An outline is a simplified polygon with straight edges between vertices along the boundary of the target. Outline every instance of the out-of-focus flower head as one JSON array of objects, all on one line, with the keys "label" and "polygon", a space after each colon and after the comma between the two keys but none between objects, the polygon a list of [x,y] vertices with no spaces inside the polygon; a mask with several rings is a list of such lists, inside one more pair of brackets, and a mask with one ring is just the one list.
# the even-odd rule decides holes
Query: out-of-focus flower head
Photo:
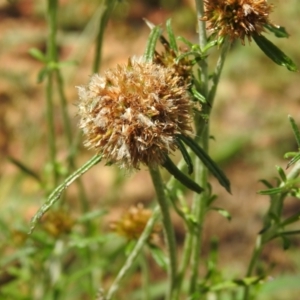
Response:
[{"label": "out-of-focus flower head", "polygon": [[[120,220],[116,221],[111,224],[111,228],[120,235],[125,237],[130,240],[138,239],[142,233],[146,225],[152,214],[152,211],[149,209],[145,209],[142,204],[138,204],[138,205],[130,207],[128,211],[124,213]],[[150,243],[155,243],[159,238],[159,234],[161,231],[161,226],[157,224],[153,227],[149,240]]]},{"label": "out-of-focus flower head", "polygon": [[268,0],[205,0],[205,13],[202,20],[208,22],[208,29],[218,34],[219,37],[229,37],[232,41],[239,38],[244,45],[246,37],[251,42],[251,36],[256,35],[260,35],[264,30],[264,26],[270,24],[269,15],[272,11],[273,6],[266,1]]},{"label": "out-of-focus flower head", "polygon": [[62,210],[52,210],[54,211],[49,211],[42,219],[42,226],[44,230],[54,237],[57,237],[63,234],[69,233],[72,229],[72,228],[75,223],[75,221],[66,211]]},{"label": "out-of-focus flower head", "polygon": [[178,74],[174,73],[174,69],[143,60],[129,59],[128,64],[111,69],[105,72],[104,76],[93,75],[88,85],[78,87],[80,101],[78,105],[80,120],[79,125],[86,137],[85,146],[93,148],[98,152],[110,163],[115,163],[126,169],[139,168],[140,164],[144,164],[148,166],[156,166],[164,163],[166,155],[177,149],[176,138],[177,134],[189,135],[192,131],[191,124],[191,114],[192,102],[187,91],[187,85]]}]

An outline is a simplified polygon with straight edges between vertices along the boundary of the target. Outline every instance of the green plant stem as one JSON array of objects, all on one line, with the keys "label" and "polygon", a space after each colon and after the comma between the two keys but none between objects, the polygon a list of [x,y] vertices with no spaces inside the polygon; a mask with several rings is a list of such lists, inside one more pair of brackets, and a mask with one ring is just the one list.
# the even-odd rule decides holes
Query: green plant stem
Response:
[{"label": "green plant stem", "polygon": [[191,248],[192,242],[192,238],[194,237],[190,234],[187,234],[185,239],[183,251],[183,255],[181,261],[178,272],[176,286],[174,292],[174,298],[175,300],[179,300],[182,287],[183,280],[184,278],[189,264],[192,251],[192,246]]},{"label": "green plant stem", "polygon": [[93,66],[93,72],[96,73],[99,71],[101,62],[102,51],[103,37],[105,29],[114,7],[116,3],[116,0],[106,0],[104,6],[105,4],[105,7],[101,16],[99,20],[98,31],[96,42],[95,56]]},{"label": "green plant stem", "polygon": [[48,131],[48,143],[50,159],[51,166],[52,170],[53,182],[54,186],[56,186],[58,181],[58,174],[56,166],[56,157],[57,155],[55,137],[55,125],[53,95],[53,71],[51,67],[57,60],[56,36],[57,26],[57,0],[48,0],[47,15],[49,27],[49,30],[47,42],[47,49],[48,69],[49,67],[46,88],[46,98],[47,106],[46,110]]},{"label": "green plant stem", "polygon": [[[61,107],[63,119],[64,129],[67,141],[69,147],[71,147],[73,142],[73,137],[71,127],[71,123],[67,108],[67,100],[64,91],[64,85],[62,76],[60,70],[56,69],[58,70],[55,70],[55,74],[57,82],[59,96],[60,98]],[[72,158],[69,158],[69,164],[71,165],[73,162]]]},{"label": "green plant stem", "polygon": [[[191,264],[191,276],[189,293],[192,295],[196,292],[198,277],[200,260],[200,256],[202,245],[202,241],[203,225],[207,208],[207,202],[208,196],[206,188],[208,184],[208,172],[199,159],[195,159],[195,176],[194,180],[206,190],[199,195],[195,194],[193,201],[192,210],[196,223],[191,232],[187,233],[193,236],[187,240],[191,243],[186,248],[188,252],[192,247]],[[202,85],[201,90],[202,95],[206,98],[209,105],[204,106],[203,111],[208,117],[208,122],[199,117],[195,118],[196,134],[196,139],[201,145],[204,150],[208,153],[209,147],[209,138],[210,134],[209,125],[209,116],[212,109],[213,102],[216,92],[228,48],[228,43],[224,43],[222,47],[220,56],[217,63],[213,78],[213,85],[209,92],[208,89],[208,83],[207,60],[205,59],[200,62],[201,76],[201,81]],[[201,50],[205,47],[207,42],[205,22],[201,21],[201,19],[204,15],[204,4],[203,0],[196,0],[197,15],[198,17],[199,43]]]},{"label": "green plant stem", "polygon": [[[199,45],[201,50],[204,49],[207,43],[206,24],[206,22],[201,20],[204,16],[204,1],[202,0],[195,0],[196,4],[197,17],[198,21],[198,27]],[[207,97],[208,91],[208,72],[207,59],[202,59],[199,64],[201,71],[201,84],[202,82],[201,92],[204,97]]]},{"label": "green plant stem", "polygon": [[[194,180],[202,187],[205,189],[200,195],[194,194],[192,209],[196,224],[192,228],[192,230],[187,234],[192,236],[188,238],[189,245],[187,245],[186,250],[191,252],[191,275],[189,293],[190,297],[195,293],[198,277],[202,239],[203,224],[206,207],[207,194],[206,190],[207,184],[207,169],[202,164],[198,158],[196,158],[194,166],[195,170],[195,176]],[[197,13],[198,23],[199,45],[201,50],[207,45],[206,27],[205,22],[201,20],[204,15],[204,0],[195,0]],[[209,124],[204,124],[201,116],[195,117],[196,138],[201,144],[202,148],[206,151],[208,150]],[[208,82],[207,59],[200,60],[201,80],[201,92],[204,97],[207,98],[208,92]]]},{"label": "green plant stem", "polygon": [[212,80],[213,84],[208,94],[208,96],[207,100],[210,105],[210,111],[212,108],[220,78],[223,68],[226,57],[227,54],[230,47],[230,41],[227,39],[225,39],[222,46],[221,47],[220,55],[217,62],[216,67],[213,74]]},{"label": "green plant stem", "polygon": [[195,0],[196,6],[197,16],[198,22],[198,26],[199,44],[201,49],[202,49],[206,46],[207,42],[206,27],[206,26],[205,22],[201,20],[204,16],[204,4],[203,0]]},{"label": "green plant stem", "polygon": [[106,296],[105,299],[108,300],[112,299],[112,298],[116,292],[119,288],[119,286],[122,280],[133,265],[152,232],[152,229],[154,225],[158,219],[160,215],[160,210],[159,206],[156,206],[153,211],[152,215],[147,224],[143,232],[140,237],[135,246],[128,257],[127,257],[126,261],[119,272],[113,283],[108,291]]},{"label": "green plant stem", "polygon": [[[196,291],[199,270],[201,247],[202,249],[202,243],[203,225],[204,221],[205,213],[207,209],[207,197],[208,171],[200,161],[196,158],[195,165],[195,181],[199,183],[205,190],[199,195],[194,195],[192,210],[196,223],[193,227],[190,233],[192,235],[191,244],[192,249],[191,260],[191,273],[190,288],[189,292],[192,296]],[[209,128],[207,123],[206,129],[202,132],[202,146],[205,151],[209,150],[208,149],[208,142]]]},{"label": "green plant stem", "polygon": [[[257,236],[255,246],[251,258],[246,274],[247,278],[248,277],[252,276],[255,268],[264,246],[274,235],[280,229],[276,226],[272,226],[274,227],[267,230]],[[272,199],[269,210],[266,216],[265,224],[272,223],[272,214],[275,214],[279,218],[280,218],[283,206],[283,203],[287,193],[283,193],[278,195],[277,199]],[[295,179],[300,175],[300,162],[296,163],[291,171],[287,176],[287,181]],[[250,300],[250,286],[245,286],[243,296],[243,300]],[[282,182],[281,186],[285,184]]]},{"label": "green plant stem", "polygon": [[169,276],[169,285],[166,300],[170,300],[173,299],[172,294],[175,287],[176,281],[176,270],[177,266],[176,251],[176,244],[174,230],[171,219],[167,199],[165,196],[164,187],[160,173],[158,168],[149,168],[150,173],[152,180],[155,189],[158,202],[161,212],[162,216],[162,220],[165,236],[165,240],[167,245],[169,257],[169,270],[168,268]]}]

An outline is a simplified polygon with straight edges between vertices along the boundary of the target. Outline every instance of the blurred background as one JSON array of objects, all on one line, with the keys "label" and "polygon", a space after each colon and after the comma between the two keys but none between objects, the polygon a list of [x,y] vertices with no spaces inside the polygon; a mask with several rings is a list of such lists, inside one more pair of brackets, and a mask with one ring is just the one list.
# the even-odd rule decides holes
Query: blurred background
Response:
[{"label": "blurred background", "polygon": [[[259,50],[254,42],[243,46],[238,42],[232,46],[225,65],[211,120],[211,132],[214,137],[210,142],[211,155],[223,168],[231,181],[232,195],[227,194],[212,180],[215,193],[219,195],[216,205],[229,211],[232,216],[231,222],[212,212],[207,215],[204,233],[204,256],[208,250],[209,241],[215,236],[219,241],[219,263],[230,276],[244,276],[257,234],[262,227],[262,216],[268,208],[268,196],[260,196],[256,192],[265,187],[258,181],[263,178],[272,181],[277,174],[275,164],[285,168],[288,161],[282,158],[285,152],[298,150],[287,116],[292,115],[300,127],[300,104],[299,73],[292,73],[274,64]],[[29,49],[34,47],[45,53],[47,32],[46,13],[46,1],[34,0],[6,1],[0,0],[0,226],[11,232],[20,227],[29,226],[30,219],[44,201],[39,185],[31,178],[19,170],[8,158],[12,157],[22,162],[38,173],[47,176],[48,169],[47,130],[45,118],[45,84],[37,82],[38,73],[44,65],[29,55]],[[171,17],[175,34],[183,36],[197,44],[195,8],[193,0],[158,0],[154,1],[128,0],[118,4],[105,31],[100,74],[106,69],[124,63],[131,56],[139,56],[143,54],[149,32],[143,18],[164,26],[167,19]],[[100,1],[60,0],[58,38],[60,61],[76,61],[62,67],[69,110],[72,119],[72,130],[77,133],[76,104],[78,100],[76,86],[86,84],[92,72],[97,9]],[[129,175],[115,168],[98,165],[82,177],[92,208],[106,209],[107,213],[101,227],[108,228],[111,221],[119,218],[121,214],[133,204],[142,203],[146,206],[152,201],[154,193],[148,173],[144,170]],[[263,253],[263,261],[271,277],[281,277],[284,283],[278,292],[272,285],[265,293],[277,293],[269,299],[296,299],[283,296],[290,292],[300,293],[300,286],[294,283],[300,281],[300,240],[295,238],[290,249],[285,252],[279,240],[267,246]],[[272,36],[267,36],[300,66],[300,35],[299,26],[300,0],[272,0],[275,6],[271,18],[274,23],[284,26],[290,34],[289,39],[277,39]],[[65,144],[62,119],[58,102],[55,109],[57,142],[60,161],[64,162],[68,150]],[[73,209],[70,213],[75,219],[80,215],[76,190],[71,186],[68,197]],[[183,224],[174,214],[174,220],[179,249],[183,241]],[[299,200],[290,198],[286,203],[285,215],[300,210]],[[0,233],[0,250],[4,255],[10,253],[12,248],[6,247],[11,236]],[[81,147],[77,156],[78,166],[88,160],[94,153]],[[217,50],[213,50],[210,60],[214,61],[217,56]],[[83,144],[79,134],[78,143]]]}]

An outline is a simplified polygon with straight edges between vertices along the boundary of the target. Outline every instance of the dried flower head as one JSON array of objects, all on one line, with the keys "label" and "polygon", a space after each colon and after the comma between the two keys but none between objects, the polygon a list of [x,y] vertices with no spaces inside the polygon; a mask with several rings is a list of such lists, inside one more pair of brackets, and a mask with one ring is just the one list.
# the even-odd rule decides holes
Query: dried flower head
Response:
[{"label": "dried flower head", "polygon": [[180,134],[191,134],[191,101],[180,76],[174,74],[174,70],[151,62],[129,60],[127,65],[117,67],[107,71],[104,76],[93,75],[88,86],[78,88],[80,101],[78,106],[80,119],[79,125],[83,130],[86,137],[85,146],[96,149],[109,163],[116,163],[126,169],[139,168],[140,164],[155,166],[163,163],[166,156],[177,148],[175,135]]},{"label": "dried flower head", "polygon": [[19,246],[24,245],[26,241],[28,238],[28,233],[23,230],[15,229],[14,228],[11,232],[11,239],[15,245]]},{"label": "dried flower head", "polygon": [[189,56],[185,56],[178,61],[177,60],[178,56],[183,53],[184,53],[184,51],[180,51],[182,52],[177,54],[173,49],[171,49],[170,45],[166,39],[162,36],[161,35],[160,40],[165,50],[161,53],[155,52],[154,59],[154,63],[164,66],[164,67],[173,68],[174,72],[177,76],[181,77],[181,82],[178,84],[186,85],[190,85],[192,81],[192,69],[193,65],[192,61],[187,57]]},{"label": "dried flower head", "polygon": [[[120,235],[125,237],[130,240],[138,239],[142,233],[146,225],[152,214],[152,211],[144,208],[143,204],[138,204],[138,205],[130,207],[130,209],[122,216],[120,220],[112,223],[111,226],[112,230],[113,230]],[[149,238],[150,243],[156,242],[159,238],[159,234],[161,231],[161,226],[157,224],[153,228],[151,234]]]},{"label": "dried flower head", "polygon": [[208,29],[209,29],[217,33],[219,37],[224,37],[228,36],[231,40],[240,39],[244,45],[245,43],[245,36],[251,42],[251,36],[255,35],[260,35],[264,30],[264,26],[270,24],[269,17],[273,7],[272,5],[268,4],[267,0],[205,0],[205,14],[203,20],[209,22]]},{"label": "dried flower head", "polygon": [[72,230],[73,225],[75,224],[75,220],[65,211],[61,210],[53,210],[55,211],[50,211],[45,215],[44,216],[42,220],[42,226],[44,230],[54,237],[57,237],[63,234],[68,233]]}]

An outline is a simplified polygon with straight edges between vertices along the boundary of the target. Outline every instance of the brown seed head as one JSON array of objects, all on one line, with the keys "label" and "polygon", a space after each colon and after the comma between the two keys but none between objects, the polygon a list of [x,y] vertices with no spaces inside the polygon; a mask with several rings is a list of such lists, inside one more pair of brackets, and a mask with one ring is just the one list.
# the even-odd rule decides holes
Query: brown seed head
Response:
[{"label": "brown seed head", "polygon": [[267,0],[205,0],[205,14],[203,20],[208,22],[208,29],[217,33],[219,37],[224,37],[228,36],[231,40],[240,39],[243,45],[245,42],[245,38],[246,36],[250,43],[252,35],[256,34],[260,35],[264,30],[264,25],[270,24],[269,17],[273,7],[272,5],[268,4]]},{"label": "brown seed head", "polygon": [[79,125],[86,137],[85,145],[100,152],[107,161],[128,169],[134,168],[138,169],[140,164],[155,166],[163,163],[167,154],[176,149],[175,134],[191,134],[191,102],[186,90],[187,86],[182,83],[181,77],[175,74],[172,68],[168,68],[149,62],[129,60],[128,64],[107,71],[104,76],[93,75],[88,85],[84,87],[78,87],[80,101],[78,106],[80,119]]}]

